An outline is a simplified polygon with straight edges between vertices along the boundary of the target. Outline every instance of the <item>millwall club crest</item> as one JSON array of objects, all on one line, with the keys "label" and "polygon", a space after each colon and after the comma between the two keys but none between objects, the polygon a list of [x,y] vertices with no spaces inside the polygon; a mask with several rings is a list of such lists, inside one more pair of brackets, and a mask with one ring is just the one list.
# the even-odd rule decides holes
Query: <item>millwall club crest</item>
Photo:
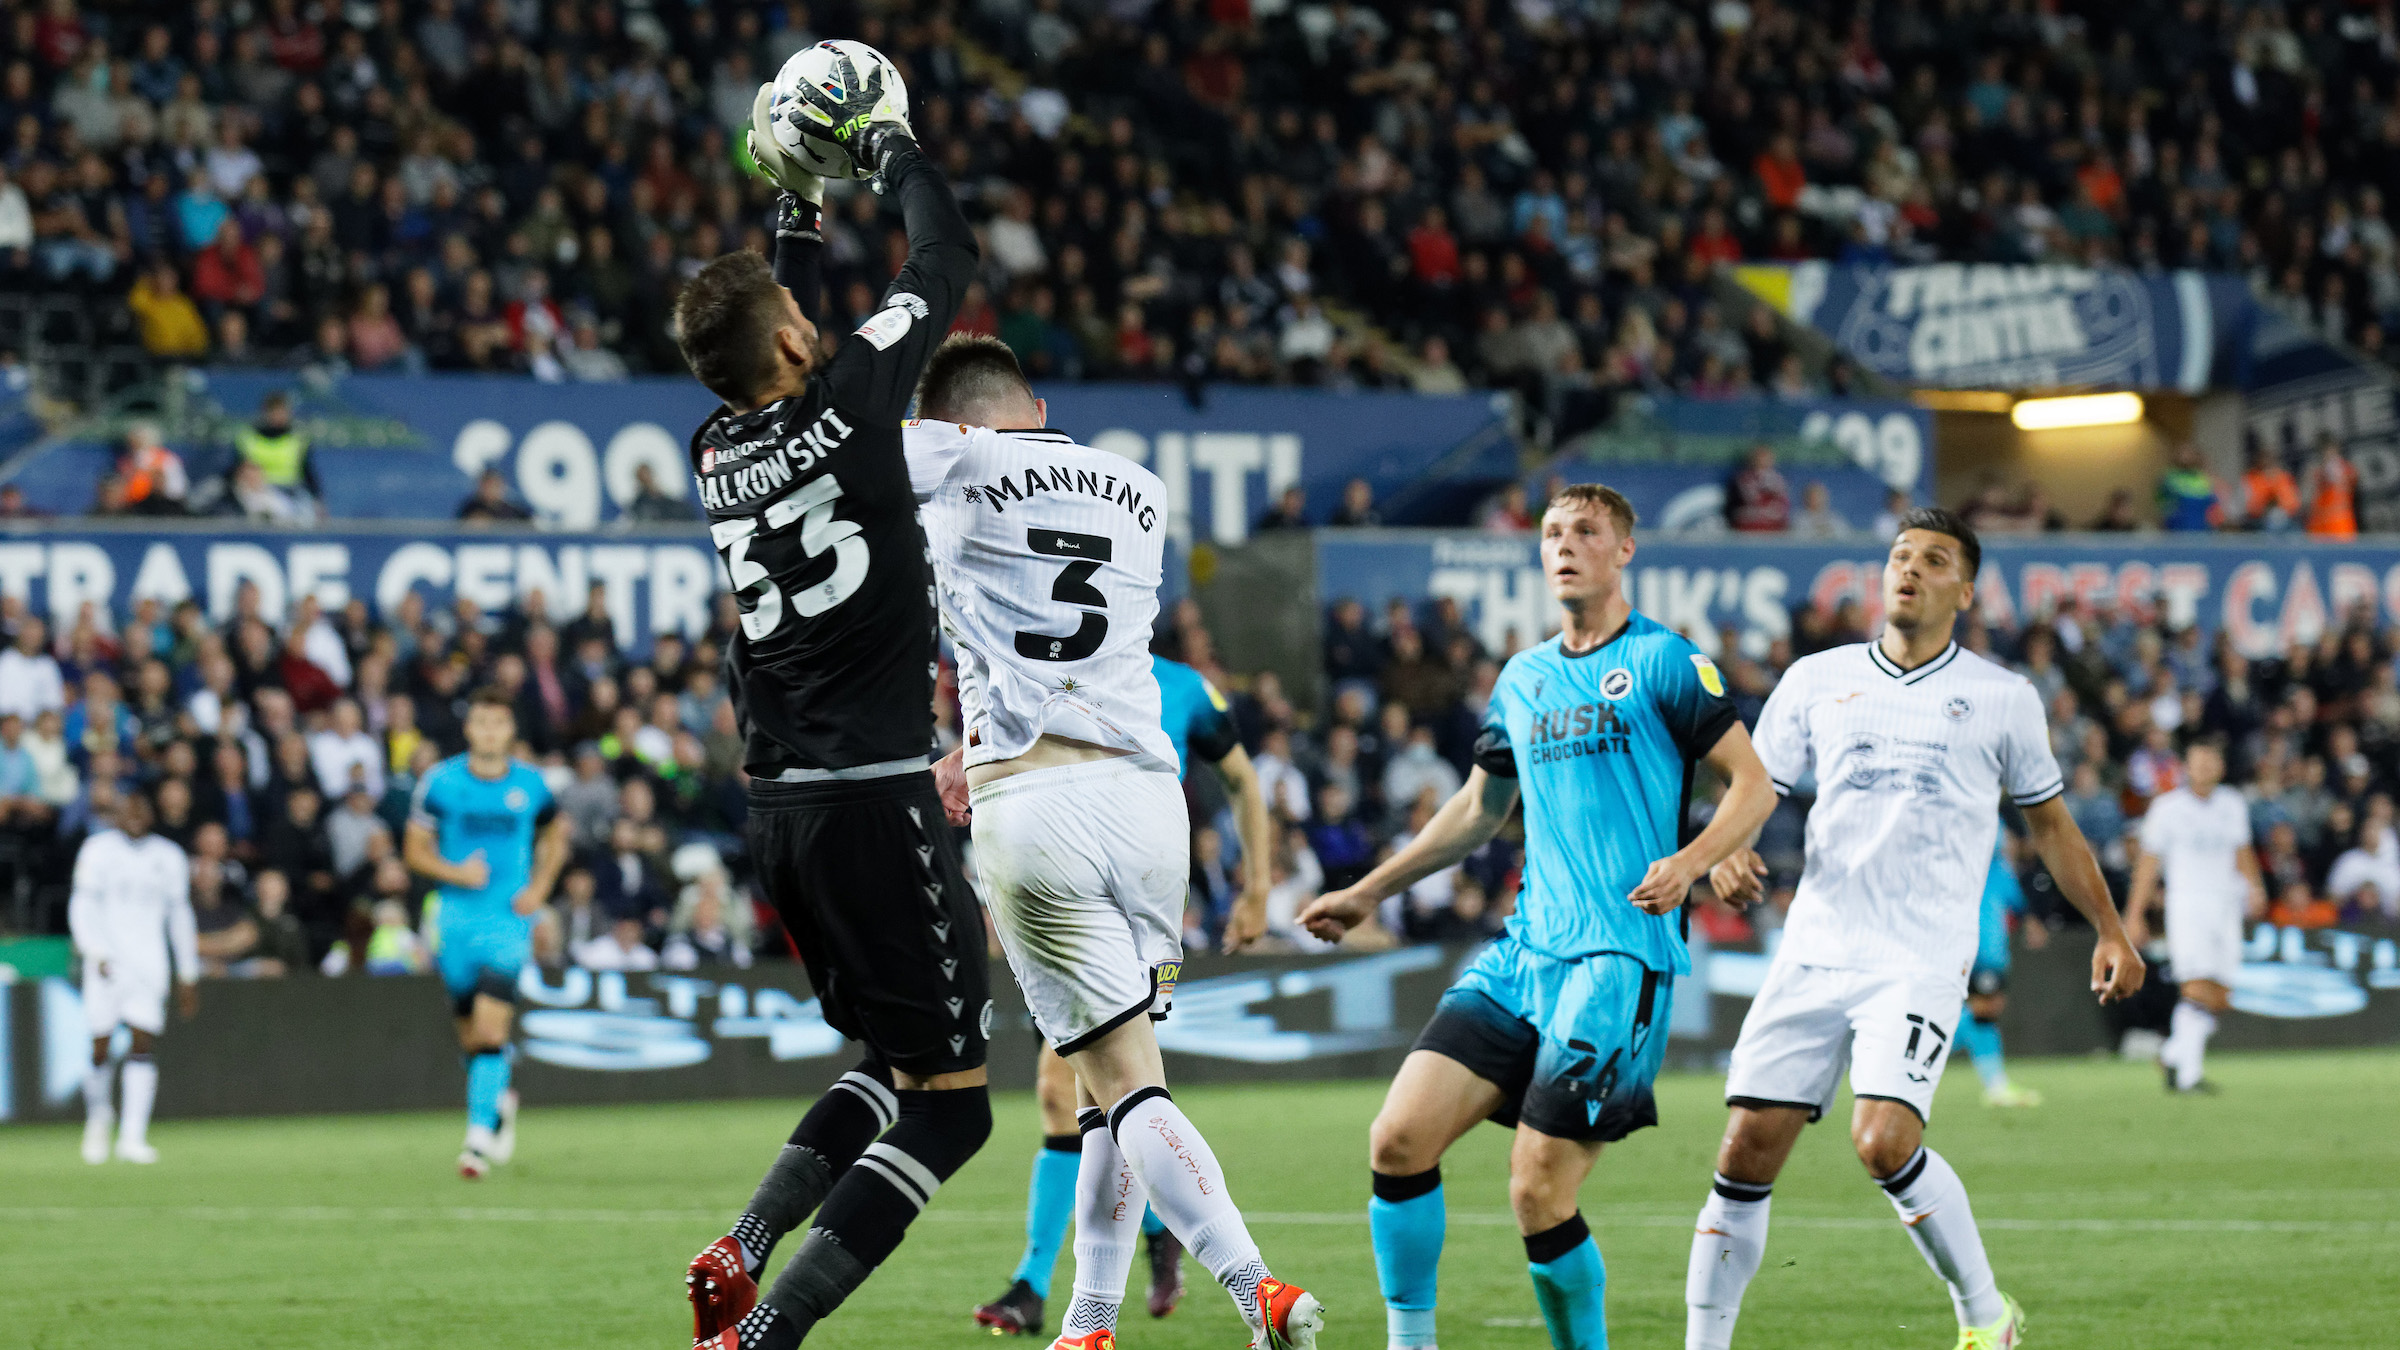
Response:
[{"label": "millwall club crest", "polygon": [[1630,692],[1632,685],[1632,677],[1630,671],[1619,666],[1606,672],[1600,684],[1601,696],[1612,701],[1621,700]]},{"label": "millwall club crest", "polygon": [[528,807],[531,799],[522,787],[509,789],[504,798],[504,805],[509,812],[522,814]]},{"label": "millwall club crest", "polygon": [[1972,706],[1968,700],[1962,697],[1953,697],[1945,702],[1942,709],[1944,715],[1952,721],[1964,721],[1972,714]]}]

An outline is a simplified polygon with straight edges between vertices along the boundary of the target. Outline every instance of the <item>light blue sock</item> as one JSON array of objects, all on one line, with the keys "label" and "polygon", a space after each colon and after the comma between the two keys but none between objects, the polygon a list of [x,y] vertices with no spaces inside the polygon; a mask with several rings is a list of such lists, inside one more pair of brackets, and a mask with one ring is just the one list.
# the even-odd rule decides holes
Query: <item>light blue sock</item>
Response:
[{"label": "light blue sock", "polygon": [[509,1086],[510,1070],[506,1056],[498,1051],[481,1051],[468,1058],[467,1111],[469,1124],[497,1129],[500,1123],[500,1099]]},{"label": "light blue sock", "polygon": [[1375,1195],[1369,1206],[1371,1240],[1380,1288],[1387,1306],[1388,1342],[1394,1347],[1435,1345],[1439,1265],[1446,1232],[1446,1206],[1438,1167],[1414,1176],[1374,1175]]},{"label": "light blue sock", "polygon": [[1153,1209],[1146,1207],[1143,1218],[1141,1231],[1145,1237],[1154,1237],[1166,1231],[1166,1227]]},{"label": "light blue sock", "polygon": [[1959,1020],[1956,1035],[1957,1043],[1967,1049],[1980,1079],[1987,1089],[1999,1086],[2007,1081],[2001,1032],[1996,1022],[1983,1021],[1965,1013]]},{"label": "light blue sock", "polygon": [[1558,1227],[1526,1238],[1531,1280],[1555,1350],[1607,1350],[1605,1303],[1606,1269],[1600,1253],[1580,1213]]},{"label": "light blue sock", "polygon": [[1056,1261],[1075,1207],[1077,1178],[1081,1159],[1081,1134],[1046,1137],[1042,1150],[1035,1156],[1029,1184],[1026,1219],[1026,1247],[1012,1279],[1026,1282],[1040,1298],[1048,1299]]}]

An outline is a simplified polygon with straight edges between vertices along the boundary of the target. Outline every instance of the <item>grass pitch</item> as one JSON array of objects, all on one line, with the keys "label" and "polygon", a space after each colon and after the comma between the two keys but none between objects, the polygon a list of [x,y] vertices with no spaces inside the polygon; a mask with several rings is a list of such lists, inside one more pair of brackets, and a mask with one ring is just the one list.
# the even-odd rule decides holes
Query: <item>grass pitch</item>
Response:
[{"label": "grass pitch", "polygon": [[[679,1275],[692,1252],[724,1228],[796,1116],[793,1102],[527,1110],[517,1163],[472,1186],[450,1171],[461,1125],[453,1114],[163,1124],[153,1134],[165,1160],[153,1168],[83,1166],[67,1127],[0,1130],[0,1346],[243,1350],[290,1346],[676,1349],[689,1343]],[[2003,1287],[2028,1306],[2033,1347],[2389,1347],[2400,1337],[2400,1053],[2217,1056],[2220,1098],[2168,1099],[2146,1069],[2096,1061],[2023,1061],[2017,1076],[2049,1096],[2037,1111],[1985,1111],[1964,1063],[1948,1078],[1930,1137],[1967,1179]],[[1180,1092],[1224,1160],[1271,1264],[1325,1298],[1328,1350],[1377,1350],[1383,1320],[1365,1228],[1364,1136],[1380,1083]],[[1830,1121],[1810,1131],[1778,1189],[1769,1252],[1744,1306],[1743,1347],[1950,1347],[1956,1334],[1944,1295]],[[833,1350],[984,1345],[967,1310],[1001,1290],[1019,1249],[1026,1166],[1039,1132],[1029,1096],[1002,1097],[993,1145],[947,1187],[898,1255],[808,1343]],[[1617,1347],[1679,1347],[1685,1253],[1723,1119],[1719,1079],[1676,1075],[1659,1085],[1663,1125],[1606,1152],[1583,1199],[1609,1265],[1611,1333]],[[1464,1140],[1445,1165],[1452,1225],[1443,1270],[1442,1335],[1446,1347],[1545,1348],[1504,1194],[1505,1134],[1485,1127]],[[1141,1312],[1139,1263],[1122,1331],[1128,1350],[1239,1350],[1246,1337],[1229,1304],[1195,1265],[1185,1308],[1161,1323]],[[1051,1317],[1062,1314],[1072,1257],[1062,1258]]]}]

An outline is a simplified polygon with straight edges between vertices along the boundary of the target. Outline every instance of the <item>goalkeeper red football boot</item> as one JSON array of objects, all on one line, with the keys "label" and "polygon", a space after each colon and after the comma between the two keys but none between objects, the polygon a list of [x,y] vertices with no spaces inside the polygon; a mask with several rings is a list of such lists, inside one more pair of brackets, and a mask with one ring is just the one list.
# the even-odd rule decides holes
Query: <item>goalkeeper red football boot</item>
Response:
[{"label": "goalkeeper red football boot", "polygon": [[1150,1274],[1146,1297],[1147,1310],[1153,1318],[1163,1318],[1174,1311],[1186,1293],[1182,1266],[1183,1246],[1170,1230],[1145,1235]]},{"label": "goalkeeper red football boot", "polygon": [[707,1344],[734,1328],[758,1301],[757,1282],[746,1270],[740,1245],[731,1235],[717,1239],[694,1258],[687,1271],[686,1284],[694,1315],[694,1346]]}]

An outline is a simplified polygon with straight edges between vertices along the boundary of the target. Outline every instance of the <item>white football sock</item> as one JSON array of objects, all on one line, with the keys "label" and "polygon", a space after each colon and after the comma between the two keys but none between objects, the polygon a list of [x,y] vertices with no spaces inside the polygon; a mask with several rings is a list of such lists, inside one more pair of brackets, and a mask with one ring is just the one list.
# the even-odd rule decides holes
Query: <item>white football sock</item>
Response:
[{"label": "white football sock", "polygon": [[1772,1187],[1734,1181],[1718,1174],[1698,1219],[1687,1272],[1687,1315],[1686,1350],[1728,1350],[1746,1287],[1760,1267],[1769,1221]]},{"label": "white football sock", "polygon": [[88,1121],[109,1119],[111,1114],[111,1102],[112,1072],[115,1066],[114,1061],[88,1066],[83,1086]]},{"label": "white football sock", "polygon": [[2171,1054],[2175,1057],[2168,1061],[2176,1071],[2178,1088],[2190,1088],[2203,1080],[2206,1045],[2218,1025],[2214,1014],[2191,1002],[2179,1001],[2173,1009],[2168,1047],[2162,1051],[2162,1060]]},{"label": "white football sock", "polygon": [[1891,1177],[1880,1182],[1923,1256],[1948,1287],[1961,1327],[1985,1326],[1999,1319],[2006,1310],[1974,1220],[1966,1189],[1955,1171],[1940,1155],[1922,1146],[1910,1161]]},{"label": "white football sock", "polygon": [[1255,1329],[1264,1319],[1255,1291],[1268,1272],[1225,1183],[1223,1170],[1203,1137],[1162,1088],[1143,1088],[1127,1095],[1109,1110],[1109,1126],[1118,1146],[1164,1224],[1231,1294],[1246,1321]]},{"label": "white football sock", "polygon": [[121,1143],[144,1144],[158,1081],[158,1071],[154,1060],[145,1055],[134,1055],[125,1060],[122,1071],[122,1118],[119,1137]]},{"label": "white football sock", "polygon": [[1094,1108],[1078,1114],[1082,1131],[1082,1150],[1076,1188],[1073,1297],[1061,1325],[1063,1335],[1072,1337],[1115,1326],[1134,1259],[1148,1196],[1106,1126],[1106,1114]]}]

